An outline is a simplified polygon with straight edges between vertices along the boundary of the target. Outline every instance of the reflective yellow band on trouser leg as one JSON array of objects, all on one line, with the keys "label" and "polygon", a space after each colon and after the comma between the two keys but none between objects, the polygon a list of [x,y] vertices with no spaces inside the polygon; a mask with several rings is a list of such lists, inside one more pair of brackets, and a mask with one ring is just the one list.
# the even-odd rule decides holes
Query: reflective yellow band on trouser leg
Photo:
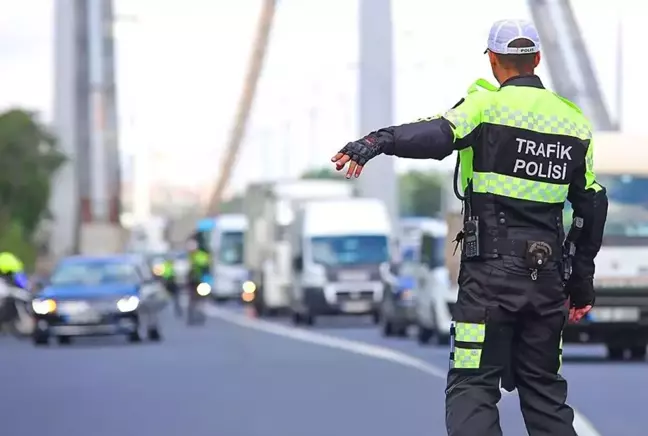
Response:
[{"label": "reflective yellow band on trouser leg", "polygon": [[471,323],[460,322],[456,322],[454,326],[455,336],[455,341],[461,342],[478,343],[483,343],[485,339],[485,324]]},{"label": "reflective yellow band on trouser leg", "polygon": [[481,349],[473,349],[463,348],[455,346],[452,353],[451,360],[451,368],[458,369],[476,369],[480,368],[482,351]]},{"label": "reflective yellow band on trouser leg", "polygon": [[[459,369],[480,369],[482,353],[481,348],[485,340],[485,333],[486,329],[485,324],[458,322],[454,322],[451,328],[451,339],[450,368]],[[465,344],[463,346],[457,343]]]},{"label": "reflective yellow band on trouser leg", "polygon": [[561,332],[561,336],[559,344],[559,364],[558,371],[559,373],[562,367],[563,357],[563,337]]}]

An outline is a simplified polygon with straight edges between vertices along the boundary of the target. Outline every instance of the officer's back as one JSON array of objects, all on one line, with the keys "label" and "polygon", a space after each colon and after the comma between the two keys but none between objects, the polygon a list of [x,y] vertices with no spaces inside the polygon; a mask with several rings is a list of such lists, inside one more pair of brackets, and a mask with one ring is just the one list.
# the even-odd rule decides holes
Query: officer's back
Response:
[{"label": "officer's back", "polygon": [[[540,79],[535,76],[514,77],[503,84],[500,90],[477,102],[483,104],[481,127],[471,135],[482,136],[476,140],[479,146],[469,148],[475,153],[472,183],[474,209],[487,224],[488,228],[496,228],[503,223],[497,222],[501,213],[507,215],[507,235],[512,238],[526,239],[530,236],[558,236],[557,218],[562,219],[562,209],[571,182],[583,176],[582,167],[591,136],[589,124],[576,107],[544,88]],[[465,115],[457,108],[447,115],[456,119]],[[494,247],[489,245],[484,254],[497,254]],[[495,208],[489,207],[489,203],[494,203]],[[485,196],[479,194],[493,194]]]},{"label": "officer's back", "polygon": [[[332,159],[339,171],[349,163],[347,177],[359,176],[366,162],[380,154],[402,157],[442,159],[457,151],[463,191],[464,227],[457,239],[463,244],[458,297],[453,310],[452,343],[446,398],[446,419],[448,434],[452,436],[502,436],[496,405],[501,396],[500,385],[509,390],[517,388],[527,430],[531,436],[575,436],[573,410],[566,404],[567,384],[559,374],[562,349],[561,333],[568,316],[566,304],[569,296],[569,318],[577,322],[594,304],[594,259],[600,249],[607,212],[605,189],[595,182],[590,125],[576,105],[546,90],[534,71],[540,61],[540,40],[534,24],[519,20],[502,20],[491,27],[486,53],[500,88],[479,79],[469,90],[467,96],[442,116],[423,119],[413,123],[383,128],[345,146]],[[568,238],[570,250],[563,252],[563,209],[566,199],[571,203],[579,230]]]},{"label": "officer's back", "polygon": [[[463,179],[467,200],[466,219],[476,218],[478,254],[463,249],[464,268],[462,276],[482,277],[498,288],[494,295],[481,287],[484,298],[496,299],[499,304],[512,312],[528,305],[539,311],[557,310],[565,301],[562,293],[545,291],[559,287],[560,275],[558,271],[561,258],[563,205],[569,194],[570,184],[586,184],[585,163],[591,137],[589,123],[574,104],[545,89],[540,79],[534,75],[514,77],[504,82],[498,91],[475,91],[465,100],[475,107],[466,110],[463,104],[449,111],[445,117],[456,125],[459,135],[465,133],[463,140],[475,144],[460,152],[464,170]],[[541,250],[545,263],[534,269],[530,263],[533,250]],[[527,279],[531,273],[538,276],[527,285],[522,287],[510,276],[520,275]],[[485,272],[483,265],[473,266],[473,261],[487,261],[493,269]],[[553,278],[556,283],[546,283]]]}]

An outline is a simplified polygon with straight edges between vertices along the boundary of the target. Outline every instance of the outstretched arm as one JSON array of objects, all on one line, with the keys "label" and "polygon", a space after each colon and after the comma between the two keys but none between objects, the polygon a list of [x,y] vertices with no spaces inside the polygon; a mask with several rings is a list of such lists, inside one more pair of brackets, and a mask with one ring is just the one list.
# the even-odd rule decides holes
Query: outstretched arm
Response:
[{"label": "outstretched arm", "polygon": [[343,169],[346,163],[350,163],[347,173],[347,178],[359,176],[364,165],[371,159],[380,154],[392,155],[405,158],[442,160],[454,151],[469,147],[474,143],[479,133],[481,122],[482,102],[484,93],[474,92],[463,99],[443,115],[397,126],[387,127],[371,133],[357,141],[351,142],[332,158],[338,170]]},{"label": "outstretched arm", "polygon": [[479,102],[479,95],[470,96],[460,101],[442,116],[420,120],[416,122],[405,124],[384,129],[393,135],[393,141],[386,145],[383,151],[384,154],[407,158],[422,159],[430,159],[442,160],[454,151],[463,149],[473,145],[479,132],[479,127],[481,123],[481,106]]}]

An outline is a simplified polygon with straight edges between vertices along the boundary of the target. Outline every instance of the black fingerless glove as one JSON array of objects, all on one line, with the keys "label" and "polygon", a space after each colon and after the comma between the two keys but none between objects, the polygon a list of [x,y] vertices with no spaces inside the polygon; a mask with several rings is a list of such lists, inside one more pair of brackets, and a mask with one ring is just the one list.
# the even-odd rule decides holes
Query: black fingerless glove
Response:
[{"label": "black fingerless glove", "polygon": [[382,154],[384,145],[387,138],[383,138],[380,132],[374,132],[361,139],[353,142],[349,142],[346,146],[342,148],[339,152],[349,156],[351,160],[357,163],[358,165],[363,166],[370,160],[381,154]]},{"label": "black fingerless glove", "polygon": [[591,305],[593,306],[595,302],[595,293],[593,283],[593,278],[580,279],[576,279],[572,276],[565,286],[565,293],[570,299],[570,307],[579,309]]}]

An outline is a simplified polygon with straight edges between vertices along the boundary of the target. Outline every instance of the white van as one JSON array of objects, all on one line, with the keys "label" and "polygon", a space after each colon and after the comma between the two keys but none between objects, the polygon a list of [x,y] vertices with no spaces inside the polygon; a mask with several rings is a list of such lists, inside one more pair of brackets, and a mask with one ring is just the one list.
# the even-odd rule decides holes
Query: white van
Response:
[{"label": "white van", "polygon": [[291,301],[292,317],[295,324],[312,324],[317,315],[361,314],[372,314],[377,323],[384,289],[380,274],[381,266],[390,260],[392,243],[392,227],[385,203],[375,199],[355,198],[350,199],[327,201],[314,201],[305,203],[299,211],[292,230],[293,244],[296,255],[293,260],[293,289]]},{"label": "white van", "polygon": [[292,262],[294,256],[292,234],[295,219],[303,203],[310,201],[349,198],[353,196],[353,184],[345,180],[290,179],[248,185],[243,207],[248,221],[248,231],[246,232],[244,254],[246,266],[249,270],[253,288],[255,292],[248,297],[260,316],[270,316],[277,315],[289,310],[291,289],[293,285]]}]

